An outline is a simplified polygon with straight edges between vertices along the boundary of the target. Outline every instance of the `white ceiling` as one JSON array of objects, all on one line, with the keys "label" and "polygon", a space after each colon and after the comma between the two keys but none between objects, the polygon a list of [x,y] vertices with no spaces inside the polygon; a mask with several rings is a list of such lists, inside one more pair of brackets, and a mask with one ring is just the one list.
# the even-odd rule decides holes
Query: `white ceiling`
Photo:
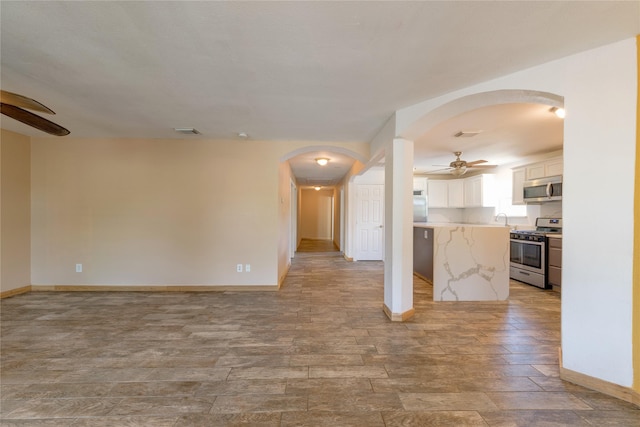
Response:
[{"label": "white ceiling", "polygon": [[[640,1],[426,2],[60,2],[1,1],[0,6],[1,65],[2,89],[34,98],[57,111],[54,121],[71,130],[71,137],[188,138],[235,139],[238,132],[247,132],[254,140],[369,141],[395,110],[465,86],[640,34]],[[523,117],[541,112],[514,107],[513,118],[526,133],[506,130],[510,112],[498,107],[481,120],[470,113],[435,129],[417,141],[416,164],[421,168],[454,160],[451,151],[461,150],[468,161],[482,157],[494,164],[530,152],[557,146],[557,122],[541,118],[540,126],[520,122]],[[451,131],[479,127],[487,132],[465,141],[450,141]],[[45,135],[3,116],[1,126],[33,137]],[[195,127],[202,135],[184,136],[173,132],[174,127]],[[552,138],[527,138],[532,129]],[[527,149],[513,148],[520,139]],[[541,130],[542,122],[551,128]]]}]

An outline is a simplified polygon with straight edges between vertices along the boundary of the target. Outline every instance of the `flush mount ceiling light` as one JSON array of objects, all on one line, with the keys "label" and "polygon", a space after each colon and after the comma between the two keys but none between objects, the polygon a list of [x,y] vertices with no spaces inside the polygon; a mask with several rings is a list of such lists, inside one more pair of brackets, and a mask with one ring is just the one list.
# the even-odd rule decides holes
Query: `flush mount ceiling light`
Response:
[{"label": "flush mount ceiling light", "polygon": [[320,191],[322,187],[320,186],[316,186],[313,188],[317,191]]},{"label": "flush mount ceiling light", "polygon": [[555,114],[557,117],[561,118],[565,118],[565,112],[564,108],[558,107],[551,107],[549,110],[550,112]]},{"label": "flush mount ceiling light", "polygon": [[200,132],[194,128],[174,128],[174,132],[175,131],[182,134],[189,135],[195,135],[200,134]]},{"label": "flush mount ceiling light", "polygon": [[249,137],[248,133],[244,132],[240,132],[236,135],[240,138],[244,139],[248,139]]},{"label": "flush mount ceiling light", "polygon": [[324,166],[328,164],[329,160],[328,158],[316,158],[315,160],[320,166]]}]

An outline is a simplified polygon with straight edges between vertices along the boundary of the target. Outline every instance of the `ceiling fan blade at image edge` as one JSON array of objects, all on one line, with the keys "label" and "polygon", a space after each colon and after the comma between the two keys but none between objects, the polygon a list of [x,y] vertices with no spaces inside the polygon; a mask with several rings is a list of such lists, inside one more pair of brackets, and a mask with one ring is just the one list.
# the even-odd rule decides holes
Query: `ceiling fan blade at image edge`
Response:
[{"label": "ceiling fan blade at image edge", "polygon": [[71,132],[65,128],[39,116],[23,109],[15,106],[3,103],[0,103],[0,112],[5,115],[44,132],[58,136],[63,136],[67,135]]},{"label": "ceiling fan blade at image edge", "polygon": [[466,162],[466,165],[469,166],[473,166],[479,164],[488,162],[485,160],[475,160],[477,161]]},{"label": "ceiling fan blade at image edge", "polygon": [[445,167],[445,168],[429,171],[424,172],[427,173],[436,173],[440,172],[449,171],[453,169],[454,168],[449,167]]},{"label": "ceiling fan blade at image edge", "polygon": [[467,165],[467,167],[471,167],[477,169],[490,169],[495,168],[498,166],[496,165]]},{"label": "ceiling fan blade at image edge", "polygon": [[0,89],[0,102],[2,103],[11,105],[17,107],[24,108],[32,110],[49,114],[55,114],[55,112],[41,103],[35,100],[21,95],[5,91]]}]

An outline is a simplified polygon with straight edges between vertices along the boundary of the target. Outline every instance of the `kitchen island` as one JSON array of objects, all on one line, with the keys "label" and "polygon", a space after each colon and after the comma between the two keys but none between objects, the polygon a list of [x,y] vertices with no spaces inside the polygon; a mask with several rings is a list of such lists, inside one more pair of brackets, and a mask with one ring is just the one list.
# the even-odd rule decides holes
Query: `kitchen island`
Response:
[{"label": "kitchen island", "polygon": [[433,283],[433,301],[467,301],[506,300],[509,295],[509,228],[504,226],[475,224],[435,223],[414,223],[414,272]]}]

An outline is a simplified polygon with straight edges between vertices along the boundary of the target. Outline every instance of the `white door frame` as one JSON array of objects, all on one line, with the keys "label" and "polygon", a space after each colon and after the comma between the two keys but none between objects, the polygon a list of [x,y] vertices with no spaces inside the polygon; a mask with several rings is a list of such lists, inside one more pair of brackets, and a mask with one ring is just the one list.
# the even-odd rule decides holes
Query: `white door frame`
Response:
[{"label": "white door frame", "polygon": [[[355,209],[356,217],[354,233],[355,237],[355,249],[354,260],[384,260],[384,228],[384,206],[385,198],[384,185],[378,184],[356,184],[355,189],[356,206]],[[379,256],[371,253],[365,253],[362,247],[362,240],[359,234],[361,230],[359,214],[360,214],[361,204],[361,194],[360,190],[365,187],[371,189],[380,191],[380,204],[373,213],[378,219],[378,221],[371,221],[378,223],[379,230],[376,228],[377,241],[372,244],[375,245],[379,248]]]},{"label": "white door frame", "polygon": [[294,258],[297,247],[297,218],[298,198],[298,194],[297,187],[293,180],[291,180],[290,187],[290,228],[289,237],[290,241],[289,250],[290,259]]}]

